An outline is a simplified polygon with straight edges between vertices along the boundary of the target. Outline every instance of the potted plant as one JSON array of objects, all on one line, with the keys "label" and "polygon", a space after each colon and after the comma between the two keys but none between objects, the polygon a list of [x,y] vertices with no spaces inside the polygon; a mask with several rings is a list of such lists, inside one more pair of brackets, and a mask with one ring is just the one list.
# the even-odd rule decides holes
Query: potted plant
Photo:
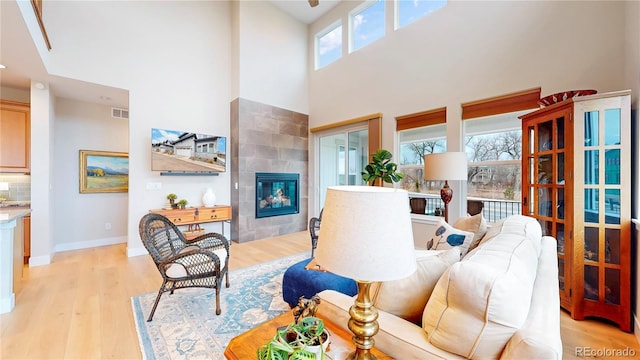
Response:
[{"label": "potted plant", "polygon": [[372,157],[372,162],[365,166],[364,170],[361,174],[364,181],[371,185],[381,185],[379,179],[384,182],[389,183],[399,182],[404,177],[403,173],[397,171],[397,164],[391,162],[392,155],[388,150],[378,149]]},{"label": "potted plant", "polygon": [[185,209],[185,208],[187,204],[188,203],[186,199],[182,199],[177,203],[180,209]]},{"label": "potted plant", "polygon": [[278,329],[276,334],[268,343],[261,346],[257,351],[257,356],[259,360],[283,359],[293,360],[324,359],[329,343],[329,333],[325,328],[322,320],[316,317],[310,316],[302,318],[296,323]]},{"label": "potted plant", "polygon": [[176,198],[177,200],[177,195],[173,193],[171,193],[167,195],[167,199],[168,199],[171,206],[171,208],[175,209],[179,206],[175,203]]}]

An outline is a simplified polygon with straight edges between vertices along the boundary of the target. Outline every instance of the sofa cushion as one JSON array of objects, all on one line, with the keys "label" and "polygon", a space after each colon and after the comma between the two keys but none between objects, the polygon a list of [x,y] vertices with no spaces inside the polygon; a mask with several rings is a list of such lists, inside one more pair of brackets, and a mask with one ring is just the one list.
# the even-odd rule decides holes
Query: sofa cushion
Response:
[{"label": "sofa cushion", "polygon": [[459,217],[453,225],[454,228],[465,231],[474,233],[474,237],[472,242],[469,248],[469,252],[470,251],[476,248],[480,242],[480,241],[485,235],[487,231],[487,224],[486,220],[483,216],[482,212],[472,216]]},{"label": "sofa cushion", "polygon": [[441,219],[435,229],[434,233],[430,236],[427,242],[427,249],[434,250],[445,250],[456,246],[460,247],[461,256],[465,256],[473,240],[474,234],[470,232],[457,229],[454,228],[443,219]]},{"label": "sofa cushion", "polygon": [[416,324],[420,324],[424,308],[438,280],[447,268],[452,264],[460,260],[460,251],[459,246],[451,249],[438,251],[434,250],[428,250],[416,251],[417,271],[408,277],[398,280],[382,282],[372,293],[371,296],[374,301],[374,305],[377,309],[382,310],[407,320]]},{"label": "sofa cushion", "polygon": [[[498,358],[511,337],[524,323],[528,315],[537,270],[538,254],[536,247],[540,248],[540,237],[536,238],[525,235],[525,231],[506,226],[503,231],[471,253],[461,261],[452,265],[439,280],[424,310],[422,326],[432,344],[444,350],[466,357],[476,359],[493,359]],[[535,226],[521,219],[516,220],[525,226]],[[529,218],[536,224],[535,219]]]},{"label": "sofa cushion", "polygon": [[541,249],[540,240],[542,236],[542,231],[539,223],[534,218],[521,215],[514,215],[503,219],[493,224],[487,231],[485,235],[481,240],[478,246],[480,246],[490,241],[500,234],[510,234],[514,236],[522,236],[537,240],[532,243],[536,249],[536,253],[539,257]]}]

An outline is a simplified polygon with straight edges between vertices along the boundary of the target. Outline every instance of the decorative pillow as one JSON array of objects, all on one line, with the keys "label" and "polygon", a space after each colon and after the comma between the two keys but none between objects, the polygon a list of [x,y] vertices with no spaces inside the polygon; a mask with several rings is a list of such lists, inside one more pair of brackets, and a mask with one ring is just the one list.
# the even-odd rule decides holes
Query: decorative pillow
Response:
[{"label": "decorative pillow", "polygon": [[460,260],[460,251],[459,246],[445,251],[423,250],[416,253],[417,271],[408,277],[403,279],[383,282],[372,291],[372,299],[374,299],[374,306],[379,309],[397,316],[413,323],[420,325],[424,308],[437,282],[446,269],[456,262]]},{"label": "decorative pillow", "polygon": [[435,233],[430,238],[427,242],[427,249],[434,250],[445,250],[456,246],[460,246],[461,257],[465,256],[474,238],[474,233],[456,229],[441,219],[439,223],[436,227]]},{"label": "decorative pillow", "polygon": [[481,240],[485,235],[487,231],[487,223],[482,214],[482,212],[475,215],[463,217],[459,218],[452,226],[457,229],[474,233],[474,237],[468,251],[470,251],[477,247]]}]

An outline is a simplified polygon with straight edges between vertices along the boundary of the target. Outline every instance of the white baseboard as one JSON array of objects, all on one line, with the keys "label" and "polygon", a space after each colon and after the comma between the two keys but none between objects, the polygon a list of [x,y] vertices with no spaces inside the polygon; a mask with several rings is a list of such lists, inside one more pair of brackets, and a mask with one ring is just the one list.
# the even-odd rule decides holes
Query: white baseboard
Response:
[{"label": "white baseboard", "polygon": [[127,249],[127,256],[130,257],[145,255],[147,255],[149,254],[145,247],[144,246],[140,246],[138,247],[133,248],[129,247]]},{"label": "white baseboard", "polygon": [[43,256],[30,256],[29,261],[29,267],[34,267],[38,266],[49,265],[51,262],[51,255],[45,255]]},{"label": "white baseboard", "polygon": [[97,247],[102,246],[118,244],[127,242],[127,236],[120,236],[116,237],[105,238],[93,240],[68,243],[56,244],[54,248],[55,253],[60,252],[75,250]]}]

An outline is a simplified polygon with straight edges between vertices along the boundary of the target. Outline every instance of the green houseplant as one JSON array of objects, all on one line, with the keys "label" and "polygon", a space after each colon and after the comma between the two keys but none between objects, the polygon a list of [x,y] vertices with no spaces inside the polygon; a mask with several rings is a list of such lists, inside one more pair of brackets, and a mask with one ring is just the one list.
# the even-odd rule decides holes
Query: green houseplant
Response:
[{"label": "green houseplant", "polygon": [[329,342],[329,333],[325,328],[322,320],[316,317],[310,316],[302,318],[296,323],[278,329],[275,336],[266,344],[262,345],[257,351],[257,356],[259,360],[295,360],[324,359],[327,346]]},{"label": "green houseplant", "polygon": [[167,201],[168,199],[171,206],[171,208],[176,209],[178,206],[175,201],[177,199],[177,195],[173,193],[171,193],[167,195]]},{"label": "green houseplant", "polygon": [[177,203],[180,209],[184,209],[186,207],[187,203],[188,203],[186,199],[182,199]]},{"label": "green houseplant", "polygon": [[397,164],[392,162],[391,163],[392,155],[388,150],[378,149],[372,157],[372,161],[367,165],[366,165],[362,173],[362,179],[367,183],[371,185],[376,185],[377,180],[380,179],[387,183],[399,182],[404,177],[403,173],[397,171]]}]

